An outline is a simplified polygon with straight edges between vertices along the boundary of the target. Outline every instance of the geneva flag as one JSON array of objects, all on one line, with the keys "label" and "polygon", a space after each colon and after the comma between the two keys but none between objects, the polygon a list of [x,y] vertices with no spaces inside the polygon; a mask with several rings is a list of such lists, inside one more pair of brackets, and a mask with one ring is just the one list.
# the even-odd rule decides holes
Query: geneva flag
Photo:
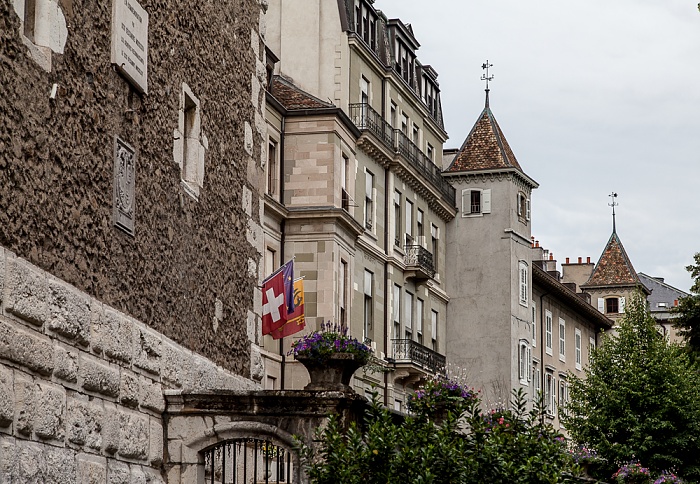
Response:
[{"label": "geneva flag", "polygon": [[273,339],[279,339],[291,335],[300,331],[305,328],[304,298],[303,279],[300,278],[294,281],[294,302],[295,308],[292,313],[287,314],[287,321],[280,327],[272,332]]}]

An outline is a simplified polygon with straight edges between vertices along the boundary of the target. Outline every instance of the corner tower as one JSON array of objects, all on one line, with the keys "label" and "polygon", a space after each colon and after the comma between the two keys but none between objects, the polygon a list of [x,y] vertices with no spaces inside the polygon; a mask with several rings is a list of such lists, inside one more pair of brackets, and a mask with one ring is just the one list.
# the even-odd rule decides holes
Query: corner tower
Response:
[{"label": "corner tower", "polygon": [[530,337],[532,316],[531,262],[531,192],[539,185],[523,171],[490,108],[488,87],[485,106],[464,142],[453,158],[447,160],[448,167],[442,175],[456,188],[459,212],[448,228],[446,249],[449,272],[446,278],[450,302],[448,306],[446,356],[450,362],[464,369],[475,386],[482,389],[487,399],[507,399],[511,389],[518,386],[519,377],[518,356],[519,341]]}]

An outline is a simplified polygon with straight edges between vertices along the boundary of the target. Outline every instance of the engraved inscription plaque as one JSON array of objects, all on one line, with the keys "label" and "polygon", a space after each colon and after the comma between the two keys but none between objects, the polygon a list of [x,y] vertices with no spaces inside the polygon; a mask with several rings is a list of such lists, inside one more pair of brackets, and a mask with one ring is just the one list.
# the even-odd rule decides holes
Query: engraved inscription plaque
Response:
[{"label": "engraved inscription plaque", "polygon": [[147,93],[148,36],[148,12],[135,0],[113,0],[111,32],[111,61],[117,68],[140,92]]},{"label": "engraved inscription plaque", "polygon": [[134,235],[135,189],[135,175],[136,153],[134,149],[128,144],[115,135],[114,162],[114,180],[113,203],[114,225],[131,235]]}]

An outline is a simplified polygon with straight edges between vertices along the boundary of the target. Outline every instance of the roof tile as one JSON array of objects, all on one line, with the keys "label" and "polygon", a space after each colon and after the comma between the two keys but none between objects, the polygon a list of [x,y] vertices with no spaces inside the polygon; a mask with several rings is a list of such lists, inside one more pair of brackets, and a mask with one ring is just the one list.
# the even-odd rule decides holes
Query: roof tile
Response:
[{"label": "roof tile", "polygon": [[589,279],[583,286],[627,285],[641,285],[641,282],[629,259],[621,242],[614,230],[604,250]]},{"label": "roof tile", "polygon": [[288,110],[295,110],[314,109],[336,107],[332,104],[321,100],[299,88],[289,81],[279,76],[274,76],[271,82],[270,93]]}]

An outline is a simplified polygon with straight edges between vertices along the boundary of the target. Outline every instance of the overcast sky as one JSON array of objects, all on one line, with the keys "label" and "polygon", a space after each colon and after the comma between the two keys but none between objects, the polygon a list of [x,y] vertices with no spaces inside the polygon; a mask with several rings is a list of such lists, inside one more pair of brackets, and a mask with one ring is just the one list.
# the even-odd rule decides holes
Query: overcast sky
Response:
[{"label": "overcast sky", "polygon": [[693,254],[700,251],[700,16],[696,0],[530,0],[377,0],[374,5],[388,16],[411,23],[420,46],[419,61],[431,65],[438,71],[446,129],[451,137],[445,147],[459,148],[484,106],[484,97],[481,66],[487,59],[493,64],[490,106],[524,171],[541,185],[533,194],[533,235],[563,263],[565,257],[598,260],[613,230],[609,194],[617,191],[617,232],[637,272],[665,278],[666,282],[688,292],[692,280],[683,267],[691,263]]}]

